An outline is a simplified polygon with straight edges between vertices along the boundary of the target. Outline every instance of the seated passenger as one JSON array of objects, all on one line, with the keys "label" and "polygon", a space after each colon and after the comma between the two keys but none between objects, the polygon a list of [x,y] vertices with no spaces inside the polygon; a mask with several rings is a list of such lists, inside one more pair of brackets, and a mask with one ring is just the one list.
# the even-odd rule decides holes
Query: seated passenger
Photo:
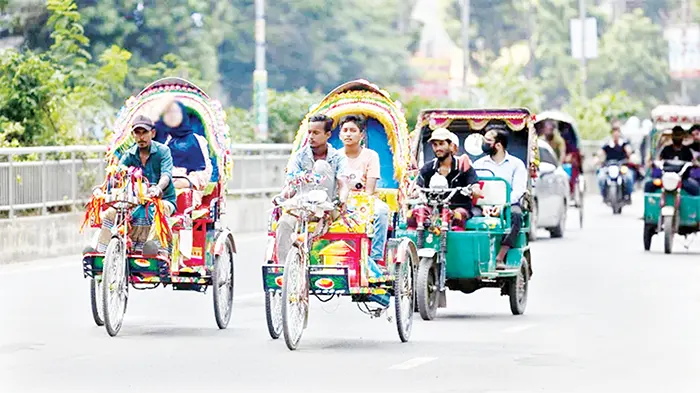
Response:
[{"label": "seated passenger", "polygon": [[[452,139],[457,136],[444,128],[437,128],[431,135],[430,141],[435,155],[434,159],[424,164],[417,179],[417,187],[429,187],[431,179],[436,173],[446,177],[449,187],[464,187],[478,183],[476,172],[466,161],[457,159],[453,154],[454,148]],[[472,201],[471,197],[458,193],[451,200],[450,208],[455,210],[457,220],[465,221],[472,216]],[[417,225],[417,216],[431,213],[429,209],[420,208],[413,211],[407,222],[408,228],[414,229]],[[472,195],[477,197],[481,195],[478,188],[472,188]],[[464,171],[459,167],[463,165],[468,168]]]},{"label": "seated passenger", "polygon": [[[659,154],[659,160],[677,160],[690,162],[694,161],[693,152],[690,146],[683,145],[683,141],[685,132],[681,126],[675,126],[672,131],[672,144],[663,148]],[[700,186],[697,181],[690,176],[690,169],[684,173],[682,181],[682,189],[686,191],[689,194],[695,196],[700,195]],[[653,192],[659,189],[660,187],[655,186],[652,179],[645,184],[645,192]]]},{"label": "seated passenger", "polygon": [[553,120],[546,120],[543,125],[541,139],[547,142],[552,148],[555,152],[559,161],[562,162],[566,157],[567,150],[566,149],[566,143],[564,139],[560,134],[559,130],[556,129]]},{"label": "seated passenger", "polygon": [[161,118],[156,124],[156,133],[158,138],[165,138],[165,144],[170,148],[173,160],[173,183],[175,188],[182,189],[193,189],[193,206],[198,208],[203,197],[203,192],[210,180],[213,169],[209,155],[208,144],[205,138],[194,133],[184,105],[176,101],[172,101],[166,106]]},{"label": "seated passenger", "polygon": [[[351,190],[364,191],[370,195],[375,195],[377,183],[380,178],[380,162],[378,154],[374,151],[363,146],[362,142],[365,138],[366,122],[362,116],[354,115],[348,115],[340,120],[340,138],[344,147],[339,151],[347,157],[348,179],[348,184]],[[376,277],[384,273],[376,261],[383,260],[387,238],[389,222],[389,206],[384,202],[375,196],[374,207],[374,230],[371,247],[369,268]]]},{"label": "seated passenger", "polygon": [[514,247],[523,223],[523,215],[520,203],[527,189],[528,172],[523,161],[507,152],[508,140],[508,133],[500,125],[488,125],[484,137],[483,151],[488,155],[477,160],[474,164],[474,168],[493,171],[494,176],[505,179],[511,187],[510,203],[511,213],[511,224],[510,233],[506,235],[502,241],[501,248],[496,258],[496,269],[501,270],[505,269],[505,258],[508,250]]}]

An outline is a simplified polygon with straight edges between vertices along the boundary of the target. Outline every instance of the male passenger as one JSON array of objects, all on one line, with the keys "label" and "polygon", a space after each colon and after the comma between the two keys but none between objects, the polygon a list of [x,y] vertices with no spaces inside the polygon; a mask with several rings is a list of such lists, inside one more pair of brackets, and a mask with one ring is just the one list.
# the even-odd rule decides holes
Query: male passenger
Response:
[{"label": "male passenger", "polygon": [[496,258],[496,269],[501,270],[506,269],[505,260],[508,250],[514,247],[523,223],[523,215],[520,202],[527,189],[528,172],[523,161],[507,152],[508,140],[508,134],[503,126],[496,125],[487,126],[482,149],[487,155],[474,162],[474,168],[489,170],[497,177],[505,179],[511,187],[510,201],[511,205],[511,224],[510,233],[506,235],[502,241],[500,250]]}]

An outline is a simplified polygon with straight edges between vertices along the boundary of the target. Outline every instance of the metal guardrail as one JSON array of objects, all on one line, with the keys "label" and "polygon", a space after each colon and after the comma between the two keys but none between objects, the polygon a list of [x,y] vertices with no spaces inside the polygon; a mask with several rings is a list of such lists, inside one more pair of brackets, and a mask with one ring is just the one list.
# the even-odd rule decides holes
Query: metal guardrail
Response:
[{"label": "metal guardrail", "polygon": [[[56,208],[69,209],[73,211],[82,210],[82,206],[89,198],[92,186],[98,184],[104,177],[104,155],[106,148],[102,146],[63,146],[53,147],[0,148],[0,216],[14,218],[18,213],[33,210],[41,214],[47,214]],[[277,192],[284,180],[284,169],[291,153],[292,144],[234,144],[232,148],[234,163],[232,180],[228,184],[228,194],[236,196],[250,196]],[[592,154],[601,142],[595,141],[583,141],[582,148],[587,155]]]},{"label": "metal guardrail", "polygon": [[[18,213],[33,210],[41,214],[48,214],[55,208],[69,209],[76,212],[89,199],[92,187],[103,180],[105,167],[104,156],[106,148],[102,146],[63,146],[53,147],[0,148],[0,216],[14,218]],[[234,163],[233,176],[227,187],[229,194],[241,196],[277,192],[283,182],[284,168],[291,153],[292,144],[238,144],[232,146]]]}]

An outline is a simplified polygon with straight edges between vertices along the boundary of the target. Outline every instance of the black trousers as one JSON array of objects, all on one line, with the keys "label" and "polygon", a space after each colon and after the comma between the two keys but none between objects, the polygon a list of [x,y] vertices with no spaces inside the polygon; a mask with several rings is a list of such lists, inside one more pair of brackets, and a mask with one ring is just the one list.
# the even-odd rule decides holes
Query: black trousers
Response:
[{"label": "black trousers", "polygon": [[511,205],[511,226],[510,233],[503,238],[502,244],[514,249],[514,246],[523,224],[523,215],[521,207],[517,205]]}]

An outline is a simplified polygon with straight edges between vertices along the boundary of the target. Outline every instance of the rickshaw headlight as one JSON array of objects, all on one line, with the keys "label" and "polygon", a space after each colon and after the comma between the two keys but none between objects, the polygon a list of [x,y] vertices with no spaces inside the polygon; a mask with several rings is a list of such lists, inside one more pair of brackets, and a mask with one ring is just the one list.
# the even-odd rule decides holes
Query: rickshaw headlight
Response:
[{"label": "rickshaw headlight", "polygon": [[681,180],[680,176],[676,173],[669,172],[671,173],[664,173],[662,176],[662,184],[664,189],[668,191],[673,191],[677,189],[679,185]]},{"label": "rickshaw headlight", "polygon": [[655,178],[657,179],[653,179],[653,182],[654,186],[659,187],[661,187],[662,184],[662,180],[659,178]]}]

